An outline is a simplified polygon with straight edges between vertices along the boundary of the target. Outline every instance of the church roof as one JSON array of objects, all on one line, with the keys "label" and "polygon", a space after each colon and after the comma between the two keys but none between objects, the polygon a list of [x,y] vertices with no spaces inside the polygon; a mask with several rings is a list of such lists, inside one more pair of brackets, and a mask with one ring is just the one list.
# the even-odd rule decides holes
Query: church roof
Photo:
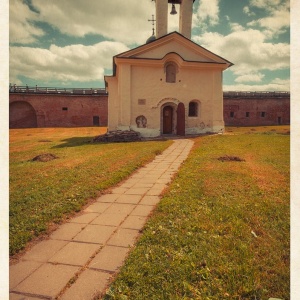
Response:
[{"label": "church roof", "polygon": [[215,54],[196,43],[185,37],[181,34],[175,31],[159,38],[130,50],[119,54],[113,57],[113,75],[117,74],[116,73],[116,60],[123,59],[134,59],[161,60],[165,58],[168,54],[172,53],[176,54],[181,57],[183,61],[190,62],[206,64],[214,64],[223,65],[223,69],[226,69],[234,64],[220,56]]}]

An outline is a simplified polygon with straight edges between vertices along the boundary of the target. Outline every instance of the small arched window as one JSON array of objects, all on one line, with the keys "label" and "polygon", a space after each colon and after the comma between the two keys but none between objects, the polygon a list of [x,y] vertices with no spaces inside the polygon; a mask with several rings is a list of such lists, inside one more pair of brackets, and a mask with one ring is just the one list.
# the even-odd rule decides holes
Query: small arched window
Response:
[{"label": "small arched window", "polygon": [[176,81],[176,65],[174,63],[170,63],[166,65],[166,82],[171,83],[175,83]]},{"label": "small arched window", "polygon": [[198,116],[198,103],[194,101],[191,101],[189,104],[189,117],[194,117]]}]

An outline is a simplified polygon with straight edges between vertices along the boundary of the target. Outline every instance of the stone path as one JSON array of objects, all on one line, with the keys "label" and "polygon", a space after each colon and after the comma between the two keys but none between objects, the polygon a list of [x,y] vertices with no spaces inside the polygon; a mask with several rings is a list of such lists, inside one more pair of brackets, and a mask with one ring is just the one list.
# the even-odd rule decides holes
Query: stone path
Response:
[{"label": "stone path", "polygon": [[112,190],[111,194],[107,194],[100,197],[92,204],[84,210],[83,214],[70,220],[58,228],[48,239],[41,242],[28,251],[17,264],[10,266],[10,300],[38,299],[89,300],[106,288],[109,280],[118,270],[122,265],[132,246],[135,242],[149,215],[160,200],[159,196],[169,183],[181,164],[187,157],[193,145],[193,141],[186,139],[178,139],[160,155],[156,157],[153,161],[133,174],[130,178]]}]

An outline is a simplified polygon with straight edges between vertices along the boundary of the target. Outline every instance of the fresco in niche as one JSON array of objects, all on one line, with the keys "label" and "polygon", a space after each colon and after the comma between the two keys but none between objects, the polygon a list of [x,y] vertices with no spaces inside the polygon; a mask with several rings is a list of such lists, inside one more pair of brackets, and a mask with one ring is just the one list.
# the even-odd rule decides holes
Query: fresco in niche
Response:
[{"label": "fresco in niche", "polygon": [[145,116],[141,115],[142,116],[138,116],[136,119],[136,123],[138,128],[146,128],[147,124],[147,120]]}]

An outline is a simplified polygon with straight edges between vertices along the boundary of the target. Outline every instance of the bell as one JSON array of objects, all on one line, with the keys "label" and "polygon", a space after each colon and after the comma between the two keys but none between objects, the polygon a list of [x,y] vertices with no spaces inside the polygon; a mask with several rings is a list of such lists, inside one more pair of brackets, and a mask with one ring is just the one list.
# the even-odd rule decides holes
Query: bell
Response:
[{"label": "bell", "polygon": [[175,9],[175,4],[172,4],[172,8],[170,14],[173,15],[177,14],[176,7]]}]

